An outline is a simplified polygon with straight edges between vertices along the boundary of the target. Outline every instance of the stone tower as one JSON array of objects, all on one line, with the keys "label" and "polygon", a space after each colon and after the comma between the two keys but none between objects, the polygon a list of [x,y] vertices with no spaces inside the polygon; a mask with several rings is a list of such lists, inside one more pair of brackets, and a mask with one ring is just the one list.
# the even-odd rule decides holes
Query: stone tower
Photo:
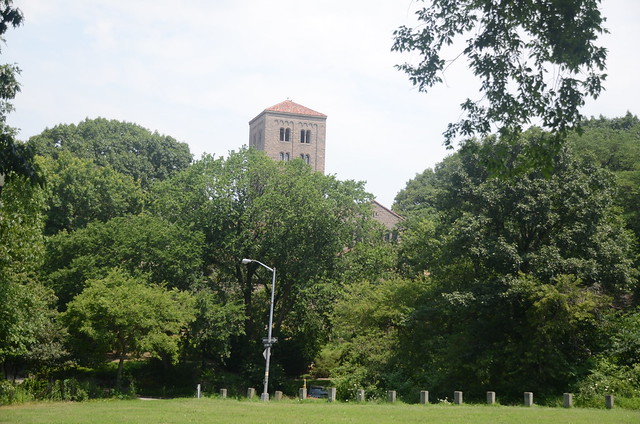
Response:
[{"label": "stone tower", "polygon": [[249,146],[263,151],[274,160],[291,160],[300,158],[310,165],[314,170],[324,173],[325,161],[326,115],[320,113],[298,104],[290,100],[286,100],[264,110],[249,122],[250,127]]}]

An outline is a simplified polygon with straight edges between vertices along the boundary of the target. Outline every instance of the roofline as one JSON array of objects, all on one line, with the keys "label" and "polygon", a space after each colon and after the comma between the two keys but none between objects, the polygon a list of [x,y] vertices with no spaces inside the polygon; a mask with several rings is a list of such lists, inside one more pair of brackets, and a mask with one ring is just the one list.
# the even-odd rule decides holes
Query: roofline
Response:
[{"label": "roofline", "polygon": [[406,219],[402,216],[383,205],[381,203],[374,199],[373,201],[372,199],[372,203],[374,203],[385,210],[402,220]]},{"label": "roofline", "polygon": [[273,111],[265,109],[261,112],[255,117],[249,121],[249,125],[250,125],[259,118],[264,115],[268,114],[281,116],[296,117],[303,118],[309,120],[326,120],[328,115],[317,116],[319,115],[313,115],[293,113],[287,112]]}]

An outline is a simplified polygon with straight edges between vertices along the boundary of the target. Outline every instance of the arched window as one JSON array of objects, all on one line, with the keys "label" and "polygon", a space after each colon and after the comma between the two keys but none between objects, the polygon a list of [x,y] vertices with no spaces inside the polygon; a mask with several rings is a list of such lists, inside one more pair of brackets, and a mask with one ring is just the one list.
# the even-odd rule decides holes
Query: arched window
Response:
[{"label": "arched window", "polygon": [[285,141],[285,130],[282,126],[280,129],[280,141]]},{"label": "arched window", "polygon": [[285,161],[289,161],[290,159],[290,155],[287,151],[287,153],[285,153]]},{"label": "arched window", "polygon": [[304,159],[306,163],[306,164],[310,164],[310,155],[306,154]]},{"label": "arched window", "polygon": [[311,132],[310,130],[306,130],[305,135],[305,143],[309,144],[311,141]]},{"label": "arched window", "polygon": [[305,130],[301,130],[300,133],[300,143],[305,143]]},{"label": "arched window", "polygon": [[284,159],[284,154],[285,153],[281,152],[279,154],[279,158],[282,162]]},{"label": "arched window", "polygon": [[285,131],[285,140],[283,141],[290,141],[291,135],[291,130],[290,128],[286,128]]}]

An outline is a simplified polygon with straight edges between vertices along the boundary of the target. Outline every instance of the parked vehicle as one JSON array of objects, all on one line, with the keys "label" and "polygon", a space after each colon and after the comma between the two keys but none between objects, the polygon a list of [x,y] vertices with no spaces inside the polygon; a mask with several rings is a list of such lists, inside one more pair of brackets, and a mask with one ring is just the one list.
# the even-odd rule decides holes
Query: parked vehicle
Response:
[{"label": "parked vehicle", "polygon": [[326,398],[328,397],[328,393],[323,386],[310,386],[308,389],[307,393],[307,397],[312,398]]}]

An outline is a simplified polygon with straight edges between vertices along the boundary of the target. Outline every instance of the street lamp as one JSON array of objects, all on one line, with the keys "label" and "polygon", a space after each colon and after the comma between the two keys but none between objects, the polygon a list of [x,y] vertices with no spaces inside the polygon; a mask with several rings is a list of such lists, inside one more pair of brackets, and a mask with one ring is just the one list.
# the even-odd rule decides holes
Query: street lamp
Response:
[{"label": "street lamp", "polygon": [[270,310],[269,317],[268,334],[266,339],[263,339],[263,344],[265,348],[264,354],[266,362],[263,393],[261,395],[261,400],[265,401],[269,400],[268,386],[270,358],[271,354],[271,347],[273,343],[277,342],[277,338],[272,338],[273,313],[274,307],[275,282],[276,276],[276,269],[268,266],[256,260],[244,258],[246,259],[242,259],[242,264],[247,264],[254,262],[258,264],[272,272],[272,284],[271,291]]}]

